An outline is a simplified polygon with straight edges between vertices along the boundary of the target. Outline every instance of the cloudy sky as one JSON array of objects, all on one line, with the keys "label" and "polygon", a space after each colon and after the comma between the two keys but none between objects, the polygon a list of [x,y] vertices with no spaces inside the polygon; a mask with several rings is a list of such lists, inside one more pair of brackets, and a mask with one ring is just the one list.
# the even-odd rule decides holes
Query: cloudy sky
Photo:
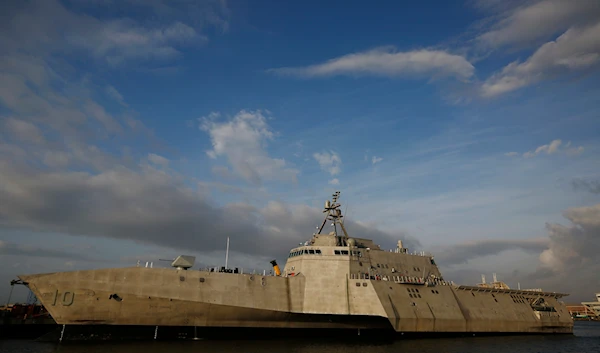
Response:
[{"label": "cloudy sky", "polygon": [[600,53],[600,3],[596,0],[499,1],[495,0],[384,2],[374,6],[366,2],[326,3],[309,1],[294,5],[282,1],[92,0],[8,1],[0,4],[0,284],[0,300],[6,300],[9,280],[18,274],[135,265],[137,260],[155,262],[182,254],[196,255],[200,265],[224,265],[226,238],[231,237],[230,265],[263,270],[273,258],[284,264],[288,249],[309,238],[322,220],[322,204],[339,189],[351,235],[372,238],[387,249],[403,238],[411,249],[433,252],[447,279],[471,285],[494,272],[512,287],[535,288],[572,293],[568,301],[588,300],[600,289]]}]

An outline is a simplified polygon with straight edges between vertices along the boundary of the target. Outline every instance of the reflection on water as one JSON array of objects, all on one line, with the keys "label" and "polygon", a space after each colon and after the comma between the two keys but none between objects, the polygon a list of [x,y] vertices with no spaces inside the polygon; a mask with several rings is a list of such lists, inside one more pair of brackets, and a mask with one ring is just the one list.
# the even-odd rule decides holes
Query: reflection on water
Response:
[{"label": "reflection on water", "polygon": [[169,352],[178,353],[299,353],[407,353],[415,352],[422,353],[459,353],[473,352],[496,353],[546,353],[563,352],[567,353],[600,352],[600,322],[576,322],[574,335],[540,336],[484,337],[458,338],[421,339],[374,342],[360,342],[353,340],[345,341],[341,340],[329,341],[321,339],[316,341],[308,337],[299,337],[295,339],[277,340],[236,340],[233,336],[231,340],[213,341],[206,340],[192,341],[131,343],[100,343],[78,344],[70,343],[61,345],[28,341],[10,341],[0,342],[0,352],[5,353],[161,353]]}]

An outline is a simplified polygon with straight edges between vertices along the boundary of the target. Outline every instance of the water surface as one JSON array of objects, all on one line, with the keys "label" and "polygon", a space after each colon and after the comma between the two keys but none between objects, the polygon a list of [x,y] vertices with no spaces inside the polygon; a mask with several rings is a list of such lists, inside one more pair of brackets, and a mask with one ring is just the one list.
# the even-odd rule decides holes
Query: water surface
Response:
[{"label": "water surface", "polygon": [[276,340],[236,340],[234,336],[229,340],[212,341],[208,340],[165,342],[121,343],[77,343],[59,344],[12,340],[0,341],[0,353],[158,353],[275,353],[469,353],[473,352],[492,353],[553,353],[557,352],[572,353],[589,353],[600,352],[600,322],[575,322],[574,335],[538,336],[479,337],[398,340],[392,341],[372,341],[358,342],[354,340],[315,340],[310,337],[298,337],[294,339]]}]

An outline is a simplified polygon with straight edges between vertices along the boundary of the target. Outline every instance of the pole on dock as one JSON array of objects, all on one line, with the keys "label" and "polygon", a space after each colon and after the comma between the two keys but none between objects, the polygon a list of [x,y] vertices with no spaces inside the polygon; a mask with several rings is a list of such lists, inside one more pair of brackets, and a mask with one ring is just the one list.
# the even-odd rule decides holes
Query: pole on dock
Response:
[{"label": "pole on dock", "polygon": [[6,307],[7,310],[8,308],[8,307],[10,303],[10,301],[14,287],[14,284],[12,280],[11,282],[11,286],[7,302]]}]

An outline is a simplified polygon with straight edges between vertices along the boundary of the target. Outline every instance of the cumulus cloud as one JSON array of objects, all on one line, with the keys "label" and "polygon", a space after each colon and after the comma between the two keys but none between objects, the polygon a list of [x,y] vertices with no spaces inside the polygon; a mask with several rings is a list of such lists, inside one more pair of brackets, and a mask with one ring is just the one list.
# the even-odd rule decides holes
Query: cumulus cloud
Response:
[{"label": "cumulus cloud", "polygon": [[226,158],[235,172],[253,185],[261,185],[264,180],[275,180],[296,182],[299,170],[289,167],[284,159],[270,157],[266,149],[267,141],[272,140],[275,135],[267,123],[267,119],[262,111],[250,111],[242,110],[230,120],[221,122],[217,120],[221,115],[214,113],[200,119],[200,129],[206,131],[210,137],[213,148],[206,153],[215,160],[222,155]]},{"label": "cumulus cloud", "polygon": [[483,83],[481,94],[485,97],[491,97],[506,93],[561,74],[566,74],[587,69],[597,69],[600,62],[600,21],[585,27],[578,26],[569,29],[554,41],[548,42],[542,46],[524,62],[515,61],[504,67],[500,72],[493,75]]},{"label": "cumulus cloud", "polygon": [[595,204],[597,205],[567,209],[563,214],[571,223],[570,227],[559,224],[547,224],[546,227],[550,241],[549,247],[540,254],[540,260],[542,265],[556,273],[563,274],[568,274],[578,276],[588,272],[588,268],[597,268],[600,264],[600,258],[597,256],[600,250],[600,204]]},{"label": "cumulus cloud", "polygon": [[[0,168],[0,177],[3,181],[0,190],[0,227],[4,229],[24,229],[41,232],[56,232],[78,236],[92,236],[132,240],[142,243],[152,244],[193,251],[210,251],[222,249],[223,239],[229,236],[245,253],[253,255],[280,255],[299,242],[310,239],[315,226],[322,222],[322,210],[302,205],[293,205],[274,201],[261,208],[244,203],[232,203],[221,207],[216,205],[203,194],[186,186],[185,180],[173,174],[147,166],[139,171],[118,167],[95,174],[83,172],[47,172],[27,165],[16,166],[12,163],[1,163]],[[372,237],[378,241],[391,242],[396,236],[349,220],[346,227],[362,237]],[[402,237],[415,244],[409,237]]]},{"label": "cumulus cloud", "polygon": [[[525,158],[532,158],[541,154],[545,154],[549,155],[553,154],[564,153],[572,156],[577,155],[583,152],[584,148],[583,146],[575,147],[571,147],[571,143],[570,141],[563,145],[562,140],[556,139],[547,144],[541,145],[534,150],[528,151],[521,155]],[[511,157],[517,156],[520,154],[516,152],[509,152],[504,155]]]},{"label": "cumulus cloud", "polygon": [[529,158],[533,157],[541,153],[552,154],[557,152],[560,145],[561,145],[562,141],[557,139],[553,140],[550,144],[546,144],[538,147],[535,151],[531,151],[524,153],[523,157]]},{"label": "cumulus cloud", "polygon": [[[540,1],[534,1],[517,6],[513,6],[499,15],[488,30],[478,36],[477,40],[488,47],[495,48],[510,45],[524,45],[533,44],[540,40],[546,40],[576,24],[587,24],[600,18],[600,4],[594,0],[573,1],[551,0],[544,0]],[[486,6],[492,5],[497,10],[498,1],[486,1]],[[506,0],[501,4],[510,4]]]},{"label": "cumulus cloud", "polygon": [[339,174],[341,171],[341,166],[342,160],[336,152],[330,151],[331,152],[315,153],[314,152],[313,156],[318,163],[322,170],[326,171],[332,176]]},{"label": "cumulus cloud", "polygon": [[392,47],[384,47],[346,55],[329,60],[323,63],[302,67],[289,67],[270,69],[269,71],[277,74],[304,77],[317,77],[343,75],[358,76],[362,75],[392,77],[414,76],[445,77],[454,77],[463,81],[469,80],[474,75],[474,67],[462,56],[439,50],[417,50],[405,52],[398,52]]},{"label": "cumulus cloud", "polygon": [[515,262],[513,273],[505,273],[503,277],[514,285],[518,282],[527,283],[527,287],[566,293],[574,293],[579,298],[588,296],[597,291],[598,279],[597,273],[600,269],[600,259],[597,255],[600,250],[600,203],[596,205],[570,208],[563,212],[564,217],[570,221],[571,225],[564,225],[556,223],[546,223],[547,237],[531,239],[497,240],[483,240],[449,246],[437,252],[436,257],[438,263],[442,266],[449,266],[449,271],[444,272],[465,281],[471,278],[477,278],[478,272],[470,269],[453,270],[452,265],[460,265],[477,258],[492,255],[496,255],[509,250],[519,250],[524,251],[536,259],[537,265],[533,261],[533,269],[519,268],[520,264]]},{"label": "cumulus cloud", "polygon": [[330,186],[331,185],[339,185],[340,183],[339,179],[335,178],[329,181]]}]

